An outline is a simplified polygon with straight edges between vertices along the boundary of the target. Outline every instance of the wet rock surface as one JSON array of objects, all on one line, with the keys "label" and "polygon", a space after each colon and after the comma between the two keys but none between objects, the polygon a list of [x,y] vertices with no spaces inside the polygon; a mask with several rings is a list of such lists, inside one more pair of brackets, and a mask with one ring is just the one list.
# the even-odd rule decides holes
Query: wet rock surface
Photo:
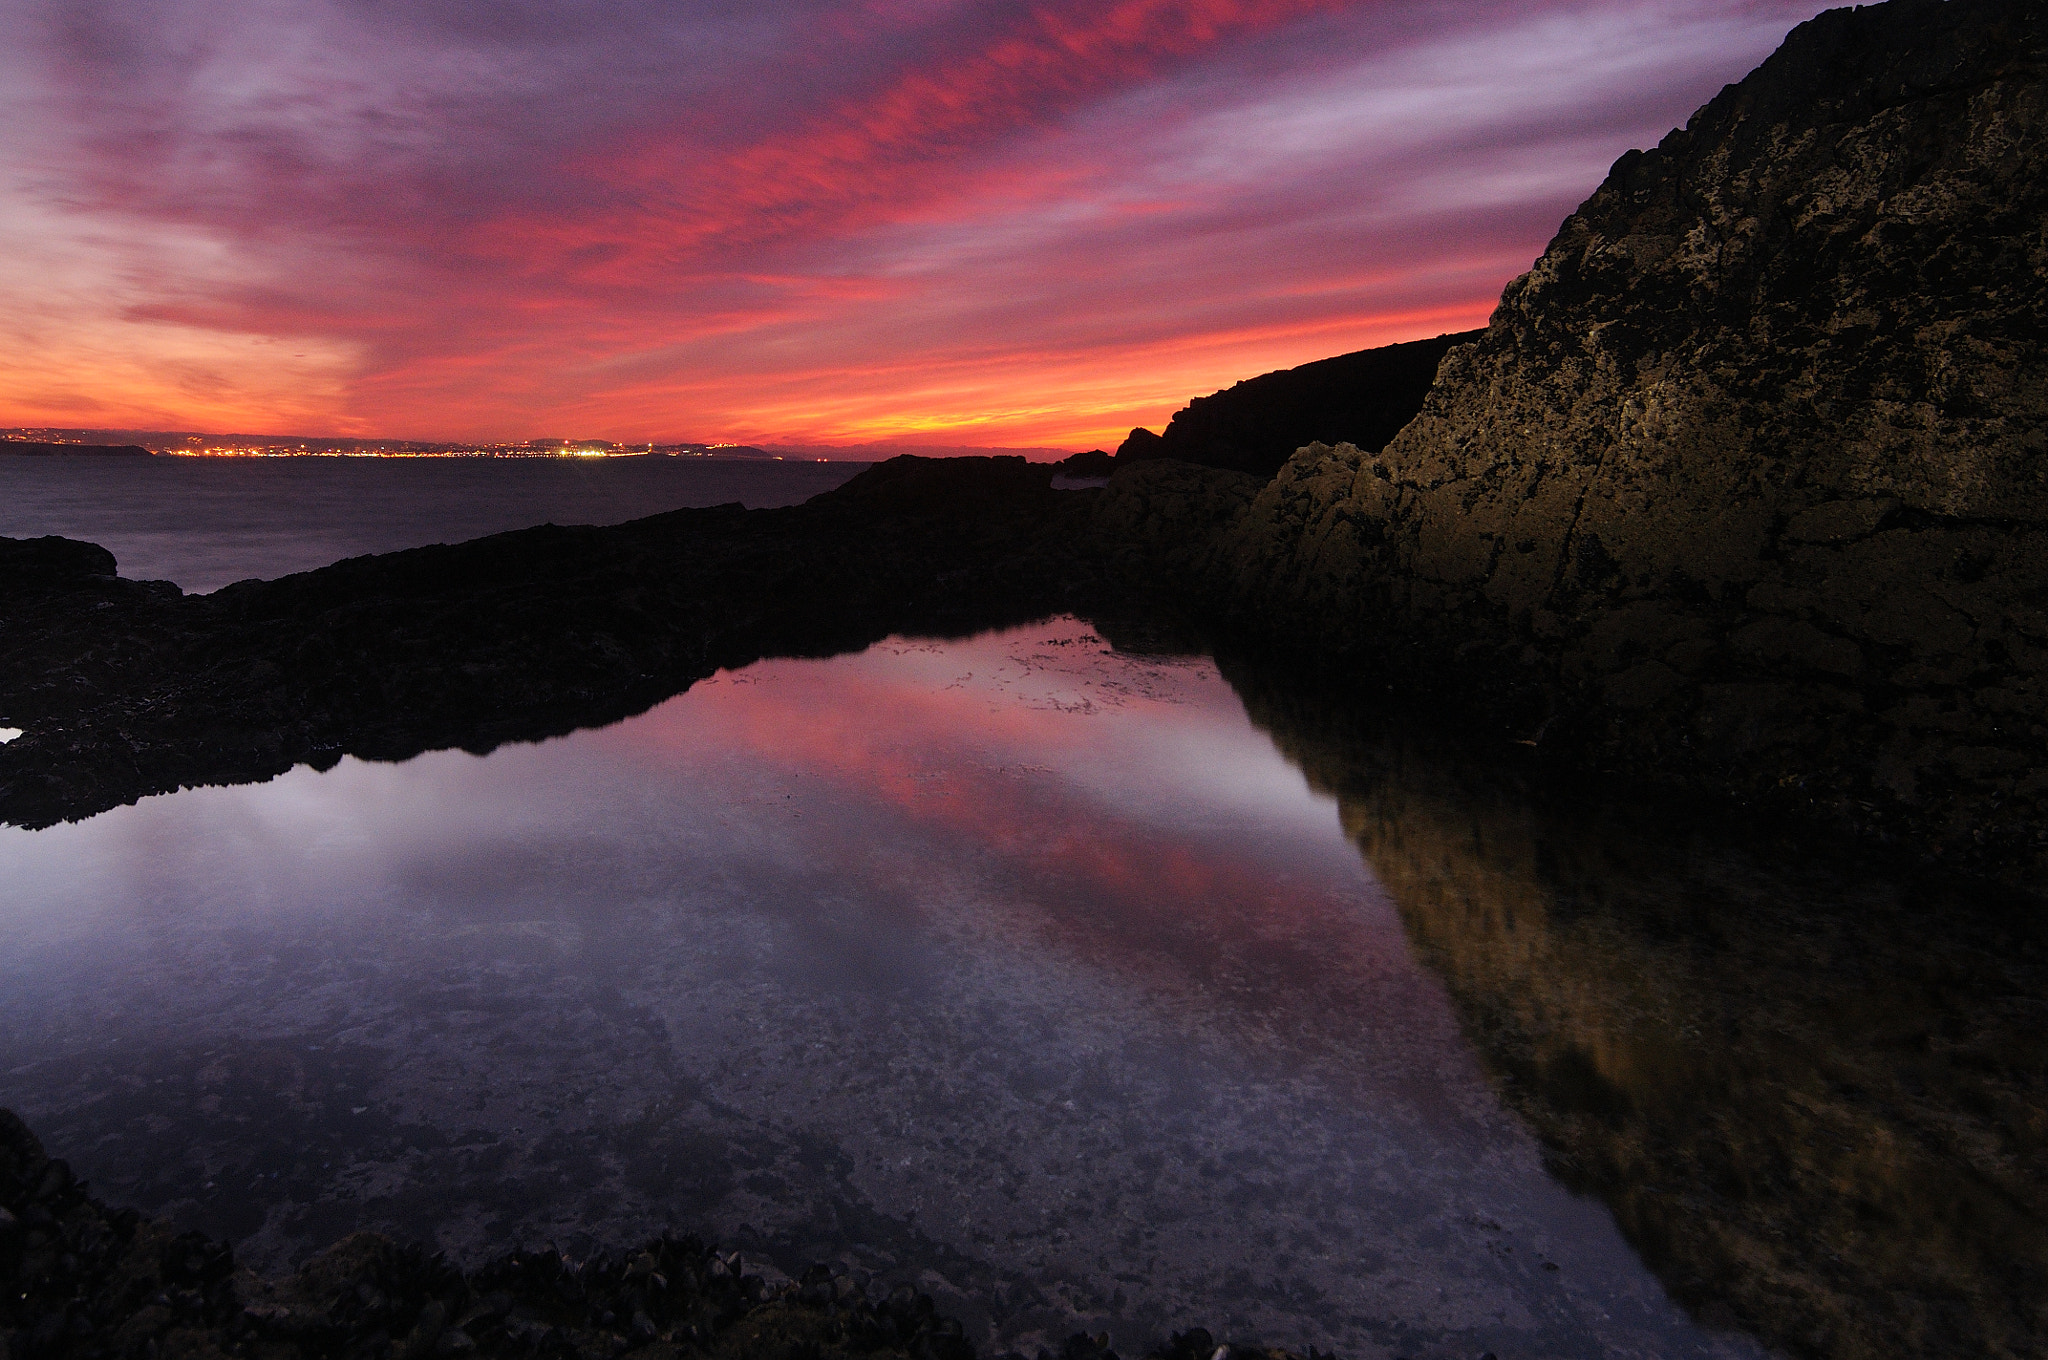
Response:
[{"label": "wet rock surface", "polygon": [[2019,874],[2048,863],[2048,244],[2048,13],[2003,0],[1900,1],[1821,15],[1651,152],[1625,155],[1528,274],[1509,287],[1485,335],[1448,353],[1420,415],[1381,452],[1344,445],[1306,447],[1262,490],[1222,472],[1121,470],[1102,510],[1113,538],[1140,559],[1127,566],[1232,599],[1245,626],[1350,673],[1363,693],[1393,681],[1458,696],[1496,730],[1585,766],[1650,783],[1717,789],[1753,803]]},{"label": "wet rock surface", "polygon": [[[475,1355],[660,1360],[699,1355],[724,1360],[812,1360],[825,1356],[897,1357],[901,1360],[973,1360],[960,1323],[939,1314],[931,1299],[906,1285],[871,1295],[866,1281],[819,1265],[793,1280],[752,1273],[738,1252],[721,1253],[692,1238],[658,1238],[632,1250],[577,1259],[554,1250],[509,1252],[465,1273],[426,1251],[365,1232],[348,1236],[282,1278],[266,1280],[237,1267],[231,1246],[99,1203],[10,1110],[0,1110],[0,1352],[15,1360],[53,1360],[57,1357],[347,1357],[351,1360],[408,1360]],[[1212,1353],[1250,1360],[1286,1360],[1288,1352],[1245,1346],[1218,1347],[1208,1332],[1192,1328],[1153,1353],[1152,1360],[1210,1360]],[[1116,1360],[1108,1336],[1076,1334],[1059,1350],[1057,1360]]]}]

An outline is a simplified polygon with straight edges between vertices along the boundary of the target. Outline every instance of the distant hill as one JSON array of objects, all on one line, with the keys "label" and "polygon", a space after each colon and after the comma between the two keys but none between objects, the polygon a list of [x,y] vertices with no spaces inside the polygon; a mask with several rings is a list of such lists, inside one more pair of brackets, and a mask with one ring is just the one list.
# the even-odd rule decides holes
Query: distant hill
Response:
[{"label": "distant hill", "polygon": [[1311,443],[1349,443],[1374,452],[1383,447],[1420,411],[1444,354],[1454,346],[1478,340],[1485,331],[1475,330],[1355,352],[1248,379],[1209,396],[1196,398],[1174,416],[1163,434],[1135,428],[1117,451],[1117,464],[1166,458],[1272,478],[1297,449]]},{"label": "distant hill", "polygon": [[53,443],[0,439],[0,456],[35,457],[69,456],[116,457],[152,457],[151,451],[138,445],[112,445],[73,443]]}]

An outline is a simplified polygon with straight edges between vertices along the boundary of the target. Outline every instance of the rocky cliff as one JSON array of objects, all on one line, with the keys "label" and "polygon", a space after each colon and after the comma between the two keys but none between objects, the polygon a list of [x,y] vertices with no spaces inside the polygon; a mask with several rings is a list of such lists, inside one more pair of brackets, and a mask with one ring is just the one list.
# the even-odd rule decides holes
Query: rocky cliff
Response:
[{"label": "rocky cliff", "polygon": [[1442,358],[1452,346],[1477,339],[1481,332],[1464,332],[1355,352],[1244,380],[1225,390],[1194,400],[1174,415],[1162,435],[1138,428],[1120,447],[1116,459],[1123,463],[1168,459],[1271,478],[1298,448],[1312,442],[1346,442],[1375,452],[1396,435],[1419,411]]},{"label": "rocky cliff", "polygon": [[[1510,285],[1483,336],[1448,353],[1418,417],[1378,454],[1347,445],[1304,447],[1265,489],[1194,469],[1130,468],[1112,483],[1102,519],[1135,570],[1229,591],[1243,620],[1307,652],[1348,658],[1354,674],[1448,686],[1487,701],[1501,725],[1595,767],[1723,790],[1905,839],[1933,853],[2048,864],[2048,136],[2048,8],[2018,0],[1895,0],[1821,15],[1651,151],[1625,155],[1527,275]],[[1179,519],[1188,506],[1210,531],[1194,534]]]}]

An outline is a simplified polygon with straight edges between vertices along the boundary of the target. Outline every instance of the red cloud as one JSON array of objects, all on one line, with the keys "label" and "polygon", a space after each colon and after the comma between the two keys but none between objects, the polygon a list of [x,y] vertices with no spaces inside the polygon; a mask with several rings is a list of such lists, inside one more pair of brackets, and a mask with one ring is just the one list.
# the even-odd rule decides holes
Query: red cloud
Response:
[{"label": "red cloud", "polygon": [[[567,431],[609,437],[1091,446],[1244,376],[1349,350],[1473,325],[1620,151],[1654,140],[1722,82],[1739,76],[1818,0],[1591,0],[1400,7],[1357,0],[1128,0],[894,5],[808,0],[741,11],[711,0],[604,0],[602,22],[576,24],[445,0],[390,11],[226,0],[92,0],[25,25],[0,87],[22,91],[0,159],[0,303],[29,366],[0,380],[0,423],[65,423],[89,401],[100,422],[487,438]],[[209,396],[179,415],[198,374]]]},{"label": "red cloud", "polygon": [[[696,112],[565,170],[605,188],[599,201],[634,205],[621,215],[571,223],[554,213],[509,218],[493,224],[480,244],[484,250],[533,271],[559,272],[618,287],[654,269],[689,270],[702,262],[824,231],[843,231],[901,217],[939,201],[987,194],[990,174],[962,163],[1103,94],[1141,83],[1165,66],[1232,38],[1283,24],[1314,12],[1344,9],[1347,0],[1123,0],[1107,6],[1037,7],[968,50],[942,52],[896,73],[879,87],[824,108],[794,128],[707,158]],[[1044,167],[1029,167],[1021,178],[1043,180]]]}]

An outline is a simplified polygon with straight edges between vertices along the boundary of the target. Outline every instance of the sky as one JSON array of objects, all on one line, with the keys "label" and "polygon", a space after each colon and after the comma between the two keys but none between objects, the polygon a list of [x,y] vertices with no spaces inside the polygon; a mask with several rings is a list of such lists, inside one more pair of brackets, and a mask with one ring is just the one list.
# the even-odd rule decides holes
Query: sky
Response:
[{"label": "sky", "polygon": [[0,0],[0,426],[117,427],[461,440],[559,437],[833,445],[874,442],[1111,449],[1134,424],[1157,428],[1188,399],[1251,375],[1357,349],[1476,326],[1622,152],[1652,144],[1824,6],[1805,0],[1445,0],[776,0]]}]

